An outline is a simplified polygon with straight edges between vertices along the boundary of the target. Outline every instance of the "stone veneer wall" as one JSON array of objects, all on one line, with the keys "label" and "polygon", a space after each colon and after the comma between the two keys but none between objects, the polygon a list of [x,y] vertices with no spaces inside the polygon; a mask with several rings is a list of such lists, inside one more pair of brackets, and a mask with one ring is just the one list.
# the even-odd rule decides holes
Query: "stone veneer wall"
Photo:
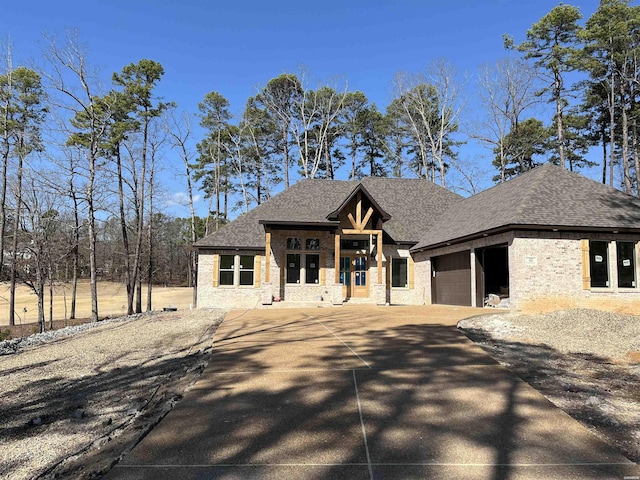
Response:
[{"label": "stone veneer wall", "polygon": [[[391,287],[391,278],[387,280],[386,271],[383,280],[386,284],[388,280],[387,290],[387,302],[393,305],[423,305],[426,299],[425,294],[426,282],[428,275],[425,275],[425,267],[424,263],[419,264],[414,262],[414,283],[413,288],[405,287]],[[408,247],[402,247],[385,245],[383,250],[386,263],[386,268],[391,268],[392,258],[405,258],[408,253]],[[401,255],[398,251],[404,251]]]},{"label": "stone veneer wall", "polygon": [[258,251],[234,251],[212,250],[201,250],[198,255],[198,273],[197,304],[198,308],[254,308],[260,305],[262,298],[262,288],[257,288],[254,286],[247,286],[237,287],[229,286],[213,287],[213,262],[214,254],[227,254],[260,255],[261,259],[260,271],[262,282],[264,278],[265,261],[264,252]]},{"label": "stone veneer wall", "polygon": [[[633,310],[634,304],[636,312],[640,306],[640,289],[637,284],[640,277],[638,246],[636,246],[636,288],[618,288],[617,283],[617,267],[615,241],[640,241],[640,235],[592,233],[537,232],[521,231],[517,234],[509,251],[510,287],[511,300],[515,309],[530,311],[542,311],[567,308],[611,308],[621,310]],[[582,289],[582,260],[581,239],[609,241],[608,255],[610,287],[604,288]]]},{"label": "stone veneer wall", "polygon": [[[610,288],[582,289],[582,256],[581,239],[616,241],[640,241],[640,235],[634,235],[595,233],[572,233],[543,231],[513,231],[414,254],[416,265],[416,285],[419,277],[424,280],[425,300],[427,304],[431,304],[431,257],[468,250],[508,244],[508,256],[510,306],[512,310],[533,311],[546,311],[567,308],[603,308],[631,312],[640,310],[640,288],[618,288],[615,280]],[[609,250],[609,271],[611,280],[617,279],[617,270],[615,244],[611,242]],[[636,280],[640,284],[640,247],[636,247]],[[475,262],[471,261],[471,269],[472,296],[475,291]]]},{"label": "stone veneer wall", "polygon": [[[270,266],[270,280],[273,296],[284,301],[305,302],[318,302],[318,297],[322,298],[321,303],[331,304],[331,287],[335,282],[334,256],[333,252],[334,246],[334,237],[329,231],[291,230],[272,230],[271,237],[271,248],[272,252]],[[325,284],[304,284],[305,254],[320,254],[324,254]],[[301,254],[301,284],[289,284],[283,283],[280,270],[284,257],[285,252]],[[301,239],[303,249],[286,251],[286,243],[288,237],[297,237]],[[304,250],[306,238],[317,238],[320,242],[320,250]]]},{"label": "stone veneer wall", "polygon": [[[335,284],[335,259],[334,255],[335,241],[334,235],[327,231],[297,230],[273,230],[271,234],[270,281],[266,283],[266,260],[265,253],[260,251],[247,251],[203,250],[199,252],[198,273],[198,307],[245,308],[253,308],[262,304],[267,304],[266,297],[278,298],[288,302],[309,302],[329,305],[333,303],[333,296]],[[215,254],[252,254],[261,256],[261,287],[213,287],[213,256]],[[301,271],[301,284],[284,284],[280,268],[286,252],[301,254],[301,267],[304,267],[304,254],[324,254],[324,284],[304,284],[304,270]],[[385,289],[386,271],[383,270],[383,282],[382,289],[377,285],[378,273],[378,266],[375,260],[371,258],[369,268],[369,293],[368,302],[382,304],[388,302],[402,304],[424,304],[423,288],[416,274],[416,285],[414,289]],[[286,251],[286,242],[289,237],[301,238],[303,249]],[[306,238],[316,238],[320,240],[320,250],[306,250],[304,247]],[[389,255],[397,255],[397,248],[391,246]],[[368,299],[357,299],[358,303],[366,303]],[[416,265],[416,271],[421,269]]]}]

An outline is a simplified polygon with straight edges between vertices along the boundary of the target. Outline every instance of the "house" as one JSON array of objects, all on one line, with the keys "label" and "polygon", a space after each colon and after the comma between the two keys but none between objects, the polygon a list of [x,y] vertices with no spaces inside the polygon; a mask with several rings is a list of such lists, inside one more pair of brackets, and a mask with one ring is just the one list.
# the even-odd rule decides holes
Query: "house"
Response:
[{"label": "house", "polygon": [[603,302],[614,302],[629,310],[640,302],[638,252],[640,237],[640,200],[548,163],[509,181],[465,199],[424,179],[366,178],[360,181],[302,180],[194,245],[198,253],[198,306],[255,307],[279,301],[337,305],[345,303],[396,304],[442,304],[483,306],[487,297],[504,298],[513,309],[597,306]]}]

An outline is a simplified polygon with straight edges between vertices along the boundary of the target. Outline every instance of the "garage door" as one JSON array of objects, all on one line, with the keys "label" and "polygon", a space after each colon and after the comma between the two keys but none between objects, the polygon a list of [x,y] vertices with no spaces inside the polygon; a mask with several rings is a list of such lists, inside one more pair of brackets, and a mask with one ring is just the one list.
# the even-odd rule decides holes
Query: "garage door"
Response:
[{"label": "garage door", "polygon": [[471,306],[471,279],[470,250],[432,258],[432,295],[433,303],[451,305]]}]

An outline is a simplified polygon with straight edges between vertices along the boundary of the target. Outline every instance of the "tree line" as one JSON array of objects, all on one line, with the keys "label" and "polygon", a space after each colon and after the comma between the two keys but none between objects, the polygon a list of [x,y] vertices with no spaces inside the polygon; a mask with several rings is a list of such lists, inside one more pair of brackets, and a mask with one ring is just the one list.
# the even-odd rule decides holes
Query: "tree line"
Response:
[{"label": "tree line", "polygon": [[[197,106],[198,134],[191,123],[195,114],[179,113],[175,103],[159,98],[156,90],[165,73],[161,64],[144,58],[113,73],[106,89],[94,73],[77,35],[71,32],[60,45],[55,37],[48,40],[42,68],[13,67],[9,48],[0,75],[0,150],[3,162],[0,189],[0,278],[9,282],[9,321],[15,323],[15,285],[26,283],[38,296],[40,328],[45,327],[45,290],[60,282],[70,287],[71,317],[75,316],[75,294],[78,278],[89,278],[92,294],[92,320],[98,320],[98,278],[105,277],[126,283],[128,313],[150,310],[154,283],[195,284],[197,265],[190,244],[227,223],[236,212],[244,212],[301,178],[357,180],[365,176],[421,177],[448,187],[476,194],[481,177],[479,161],[468,154],[471,143],[481,144],[493,164],[495,182],[503,182],[546,161],[574,171],[601,164],[602,182],[638,195],[639,150],[638,129],[638,54],[640,50],[640,10],[625,0],[602,0],[596,12],[585,21],[576,7],[560,4],[533,25],[519,42],[505,34],[505,59],[481,67],[471,88],[446,60],[433,61],[422,73],[398,73],[393,80],[393,98],[383,111],[361,91],[352,91],[338,81],[313,84],[307,71],[285,73],[272,79],[247,100],[241,115],[233,116],[230,103],[219,91],[208,92]],[[165,215],[161,171],[169,166],[181,169],[189,218],[173,218]],[[200,190],[209,202],[207,217],[196,217],[194,202]],[[601,151],[599,163],[593,159],[594,148]],[[475,100],[474,115],[465,110]],[[143,283],[148,286],[146,299],[142,299]]]},{"label": "tree line", "polygon": [[[507,56],[493,65],[482,65],[470,89],[446,60],[432,62],[423,73],[398,73],[393,81],[394,98],[383,112],[362,93],[332,84],[310,85],[307,72],[283,74],[268,81],[256,95],[248,99],[241,115],[233,119],[228,101],[220,92],[210,92],[199,106],[201,124],[208,132],[199,144],[194,175],[203,182],[204,193],[215,201],[216,227],[228,218],[230,207],[245,211],[269,197],[275,185],[290,186],[292,176],[307,178],[345,178],[353,180],[366,176],[417,176],[474,194],[478,187],[478,164],[464,149],[471,140],[485,146],[495,169],[494,181],[503,182],[546,161],[574,171],[601,164],[602,182],[638,195],[639,148],[638,133],[638,64],[640,41],[640,9],[626,0],[602,0],[596,12],[585,22],[578,8],[560,3],[527,31],[519,44],[509,34],[503,35]],[[478,98],[480,117],[462,113],[472,96]],[[600,163],[594,160],[593,151],[601,149]],[[238,193],[235,204],[229,205],[230,193]]]}]

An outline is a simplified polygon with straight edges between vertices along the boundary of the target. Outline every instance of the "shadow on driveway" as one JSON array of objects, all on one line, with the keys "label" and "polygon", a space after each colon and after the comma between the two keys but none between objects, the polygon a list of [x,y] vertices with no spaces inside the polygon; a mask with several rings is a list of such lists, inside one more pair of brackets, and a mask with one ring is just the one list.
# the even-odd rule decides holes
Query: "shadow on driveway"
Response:
[{"label": "shadow on driveway", "polygon": [[340,322],[329,313],[310,310],[278,321],[262,322],[259,311],[249,313],[240,326],[228,324],[218,335],[213,358],[201,379],[169,415],[105,478],[114,479],[286,478],[307,479],[449,478],[462,479],[617,478],[638,473],[637,467],[546,400],[543,396],[500,366],[452,326],[409,319],[401,325],[388,320],[381,329],[357,316],[350,323],[340,311]]}]

